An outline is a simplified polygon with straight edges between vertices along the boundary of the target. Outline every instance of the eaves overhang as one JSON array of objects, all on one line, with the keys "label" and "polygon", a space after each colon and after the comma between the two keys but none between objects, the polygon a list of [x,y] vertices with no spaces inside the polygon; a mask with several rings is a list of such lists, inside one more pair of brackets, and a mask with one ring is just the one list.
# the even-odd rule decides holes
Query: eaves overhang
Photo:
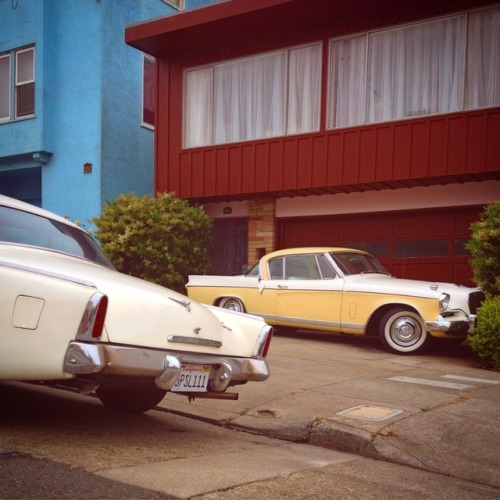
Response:
[{"label": "eaves overhang", "polygon": [[[333,22],[341,25],[354,19],[359,20],[359,29],[390,23],[408,22],[429,15],[433,16],[497,3],[499,0],[446,0],[437,2],[433,0],[419,0],[417,8],[409,7],[400,0],[224,0],[129,26],[125,30],[125,43],[157,58],[184,50],[199,50],[206,40],[223,37],[224,33],[230,32],[233,37],[255,36],[255,26],[264,31],[276,29],[277,19],[290,30],[308,24],[318,27],[323,23]],[[233,42],[230,38],[225,43]],[[398,16],[404,12],[404,17]]]},{"label": "eaves overhang", "polygon": [[42,166],[48,163],[53,153],[45,150],[36,150],[38,151],[33,151],[0,157],[0,171],[9,170],[13,170],[19,168],[26,168]]},{"label": "eaves overhang", "polygon": [[199,205],[208,203],[242,201],[263,198],[283,198],[358,193],[373,191],[395,190],[400,189],[421,187],[442,186],[453,184],[461,184],[482,182],[489,181],[500,181],[500,172],[484,172],[472,174],[463,174],[440,176],[366,183],[335,185],[320,187],[298,188],[290,190],[286,190],[244,193],[240,193],[187,198],[193,205]]},{"label": "eaves overhang", "polygon": [[345,0],[316,0],[312,3],[306,0],[226,0],[188,10],[171,15],[135,24],[127,27],[125,31],[125,43],[157,58],[179,50],[180,43],[183,48],[189,47],[192,42],[193,47],[199,46],[199,40],[221,34],[230,26],[232,30],[239,30],[243,31],[254,29],[255,24],[270,23],[279,18],[290,16],[297,18],[297,15],[304,15],[321,7],[330,6],[336,3],[345,3]]}]

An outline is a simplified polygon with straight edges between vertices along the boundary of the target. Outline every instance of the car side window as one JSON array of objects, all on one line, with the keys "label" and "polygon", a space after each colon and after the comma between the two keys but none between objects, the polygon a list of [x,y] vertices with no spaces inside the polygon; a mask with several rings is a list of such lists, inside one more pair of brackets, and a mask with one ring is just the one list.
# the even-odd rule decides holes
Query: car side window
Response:
[{"label": "car side window", "polygon": [[322,278],[318,268],[315,255],[293,255],[291,256],[287,256],[285,262],[285,279],[294,280],[318,280]]},{"label": "car side window", "polygon": [[318,262],[320,271],[323,279],[333,279],[337,277],[337,274],[335,270],[331,264],[327,259],[325,255],[321,254],[322,255],[318,255]]},{"label": "car side window", "polygon": [[281,257],[280,258],[276,258],[272,260],[268,263],[269,268],[269,272],[270,278],[276,280],[283,279],[283,267],[284,259],[285,258]]}]

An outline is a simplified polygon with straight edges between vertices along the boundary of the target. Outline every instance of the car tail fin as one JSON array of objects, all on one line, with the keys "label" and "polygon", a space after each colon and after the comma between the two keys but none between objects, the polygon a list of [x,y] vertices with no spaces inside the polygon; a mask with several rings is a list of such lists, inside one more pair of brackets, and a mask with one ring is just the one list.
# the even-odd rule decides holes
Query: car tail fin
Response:
[{"label": "car tail fin", "polygon": [[100,292],[95,292],[89,300],[81,319],[77,334],[77,338],[81,340],[98,340],[102,335],[104,327],[104,323],[108,304],[108,297]]}]

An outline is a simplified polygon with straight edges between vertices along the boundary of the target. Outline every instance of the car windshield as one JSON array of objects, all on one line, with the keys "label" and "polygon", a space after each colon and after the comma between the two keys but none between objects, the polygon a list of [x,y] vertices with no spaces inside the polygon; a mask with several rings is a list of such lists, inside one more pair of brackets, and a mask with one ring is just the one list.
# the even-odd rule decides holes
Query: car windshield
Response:
[{"label": "car windshield", "polygon": [[376,258],[371,255],[352,252],[330,252],[330,255],[335,262],[345,275],[351,275],[371,273],[385,274],[389,276],[388,272]]},{"label": "car windshield", "polygon": [[0,206],[0,241],[9,242],[40,247],[65,253],[90,260],[110,268],[113,266],[90,235],[79,229],[52,219],[9,207]]}]

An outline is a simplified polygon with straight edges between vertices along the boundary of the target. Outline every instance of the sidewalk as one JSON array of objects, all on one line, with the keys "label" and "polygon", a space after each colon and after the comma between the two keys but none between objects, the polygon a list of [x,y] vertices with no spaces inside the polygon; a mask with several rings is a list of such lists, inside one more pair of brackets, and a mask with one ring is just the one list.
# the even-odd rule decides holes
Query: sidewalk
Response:
[{"label": "sidewalk", "polygon": [[303,442],[443,474],[500,488],[500,373],[478,368],[467,346],[451,349],[450,353],[440,350],[417,356],[403,356],[386,353],[377,340],[300,332],[294,335],[275,335],[269,354],[271,377],[264,383],[251,383],[230,390],[240,394],[238,401],[198,399],[191,403],[185,398],[169,393],[159,406],[166,411],[199,419],[226,427],[296,442]]}]

